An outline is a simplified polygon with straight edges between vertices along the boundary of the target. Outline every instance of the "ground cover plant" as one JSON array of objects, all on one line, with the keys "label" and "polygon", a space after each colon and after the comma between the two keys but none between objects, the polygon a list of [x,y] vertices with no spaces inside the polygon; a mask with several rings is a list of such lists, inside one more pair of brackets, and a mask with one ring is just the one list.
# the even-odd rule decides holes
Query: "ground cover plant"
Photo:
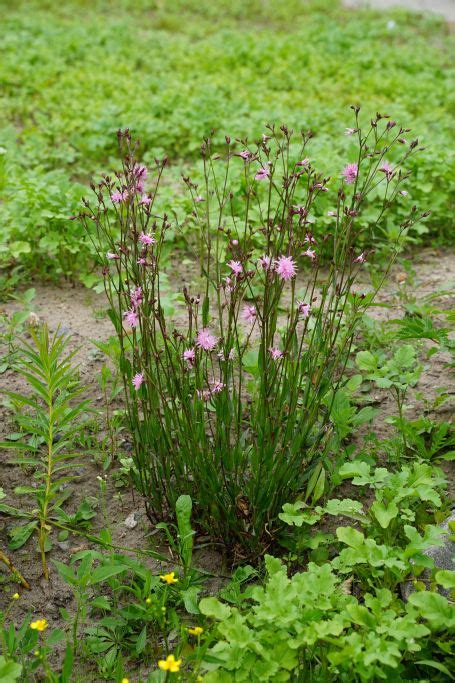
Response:
[{"label": "ground cover plant", "polygon": [[453,482],[454,433],[451,418],[453,390],[453,252],[450,248],[449,33],[441,19],[396,12],[349,11],[327,0],[276,2],[130,2],[30,0],[4,6],[2,25],[0,166],[3,299],[0,314],[0,682],[227,683],[231,681],[352,682],[453,680],[455,609]]},{"label": "ground cover plant", "polygon": [[[115,130],[130,125],[141,140],[148,155],[169,155],[172,170],[162,191],[179,208],[175,195],[182,169],[199,155],[200,140],[215,127],[218,136],[241,134],[255,140],[266,121],[283,122],[298,130],[301,125],[316,132],[312,153],[328,177],[336,175],[350,145],[340,134],[345,125],[345,111],[355,95],[369,112],[378,108],[417,129],[425,151],[411,162],[414,175],[411,200],[432,208],[432,218],[409,237],[418,238],[422,229],[450,240],[450,202],[445,200],[453,173],[453,160],[450,150],[450,110],[453,93],[450,55],[452,41],[442,20],[397,11],[388,16],[370,11],[348,12],[331,0],[286,3],[232,2],[213,7],[211,2],[158,3],[139,2],[2,2],[1,97],[0,168],[2,243],[0,258],[5,279],[11,285],[37,271],[43,276],[81,278],[87,285],[94,285],[93,252],[80,227],[67,219],[76,212],[87,179],[105,169],[116,153]],[[389,215],[386,229],[392,231],[405,214],[398,204]],[[322,233],[330,224],[322,209],[318,226]],[[183,212],[188,207],[182,196]]]}]

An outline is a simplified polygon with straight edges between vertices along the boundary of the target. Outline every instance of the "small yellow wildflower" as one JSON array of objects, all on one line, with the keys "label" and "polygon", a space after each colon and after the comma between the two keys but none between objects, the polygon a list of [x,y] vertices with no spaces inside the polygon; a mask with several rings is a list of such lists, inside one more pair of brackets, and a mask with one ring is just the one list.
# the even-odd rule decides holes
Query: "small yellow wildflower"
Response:
[{"label": "small yellow wildflower", "polygon": [[17,592],[13,594],[12,597],[13,600],[18,600],[20,597],[19,592],[18,594]]},{"label": "small yellow wildflower", "polygon": [[195,626],[195,627],[187,629],[189,634],[196,636],[200,636],[203,632],[204,629],[203,628],[199,626]]},{"label": "small yellow wildflower", "polygon": [[152,600],[149,596],[145,601],[146,604],[149,605],[152,603]]},{"label": "small yellow wildflower", "polygon": [[158,666],[161,670],[166,671],[173,673],[179,672],[182,660],[180,659],[176,660],[173,654],[167,656],[166,660],[159,660]]},{"label": "small yellow wildflower", "polygon": [[30,623],[30,628],[41,632],[45,630],[48,626],[48,623],[46,619],[41,619]]},{"label": "small yellow wildflower", "polygon": [[129,683],[129,679],[127,678],[122,678],[121,681],[121,683]]},{"label": "small yellow wildflower", "polygon": [[36,650],[35,652],[34,650],[34,655],[35,657],[39,657],[40,655],[40,651]]},{"label": "small yellow wildflower", "polygon": [[173,584],[178,582],[178,578],[175,578],[175,572],[171,572],[169,573],[164,575],[160,575],[160,579],[168,584]]}]

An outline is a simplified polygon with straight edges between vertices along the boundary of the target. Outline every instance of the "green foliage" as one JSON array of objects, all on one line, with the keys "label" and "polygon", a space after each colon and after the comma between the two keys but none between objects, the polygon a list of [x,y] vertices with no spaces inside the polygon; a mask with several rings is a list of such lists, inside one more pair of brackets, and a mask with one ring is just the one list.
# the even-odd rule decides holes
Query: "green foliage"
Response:
[{"label": "green foliage", "polygon": [[[427,464],[416,464],[412,467],[403,467],[393,474],[384,468],[373,468],[364,461],[347,462],[339,471],[340,480],[351,479],[354,486],[370,487],[374,494],[374,499],[367,508],[361,501],[349,499],[329,499],[324,506],[308,507],[301,501],[284,505],[279,518],[288,525],[296,528],[294,546],[287,540],[285,546],[293,548],[299,555],[309,553],[311,557],[322,557],[315,552],[313,527],[328,515],[335,518],[346,517],[354,521],[363,531],[347,526],[339,527],[335,532],[342,549],[332,565],[342,574],[350,574],[354,568],[362,585],[368,589],[380,586],[394,587],[409,574],[417,576],[425,569],[432,566],[431,560],[422,553],[427,547],[441,545],[443,532],[437,527],[430,524],[429,506],[436,510],[442,507],[441,493],[446,481],[441,471]],[[324,544],[333,543],[334,538],[330,536],[319,540]]]},{"label": "green foliage", "polygon": [[0,655],[0,680],[4,683],[13,683],[18,680],[21,674],[22,670],[22,666],[14,661],[7,661],[4,656]]},{"label": "green foliage", "polygon": [[[73,277],[78,273],[87,284],[95,282],[89,268],[95,256],[79,225],[67,219],[75,213],[88,176],[108,169],[115,149],[114,134],[119,127],[130,126],[143,142],[146,162],[153,155],[169,154],[175,166],[174,180],[169,184],[167,197],[176,209],[176,183],[184,161],[197,155],[201,139],[215,127],[222,134],[256,138],[267,121],[314,129],[317,135],[313,154],[321,161],[326,176],[337,176],[349,156],[347,140],[332,141],[344,127],[344,111],[354,98],[368,110],[381,109],[417,129],[426,150],[413,164],[414,176],[408,200],[432,209],[431,228],[449,239],[451,214],[447,194],[454,168],[450,150],[450,108],[453,97],[449,56],[452,42],[440,20],[397,11],[388,15],[370,11],[346,12],[333,0],[258,3],[254,0],[215,3],[202,1],[149,3],[126,1],[111,3],[104,0],[91,3],[36,1],[3,3],[0,71],[3,93],[1,102],[0,175],[2,240],[1,263],[17,268],[21,278],[32,272]],[[386,236],[392,239],[406,209],[404,197],[385,224]],[[323,235],[330,223],[323,206],[317,218]],[[387,19],[392,16],[396,24],[392,29]]]},{"label": "green foliage", "polygon": [[50,337],[47,327],[43,325],[38,332],[31,331],[32,342],[21,339],[15,363],[15,369],[30,385],[31,395],[10,391],[4,392],[16,410],[15,419],[21,430],[17,437],[1,443],[0,447],[17,450],[20,455],[12,462],[33,468],[37,486],[27,485],[17,487],[14,492],[19,495],[33,496],[37,509],[18,509],[0,502],[0,512],[30,520],[11,530],[10,549],[16,549],[25,544],[35,530],[37,531],[44,577],[49,578],[46,554],[52,546],[49,537],[52,523],[85,524],[93,516],[83,503],[71,518],[60,508],[71,493],[66,484],[76,478],[71,471],[79,465],[73,461],[81,456],[79,452],[73,452],[75,436],[81,429],[80,419],[87,410],[89,401],[79,399],[83,390],[78,381],[77,369],[71,364],[76,351],[68,351],[69,338],[57,332]]},{"label": "green foliage", "polygon": [[177,578],[176,583],[168,585],[160,576],[156,576],[143,562],[126,555],[93,551],[82,551],[73,557],[69,566],[60,562],[53,562],[63,580],[73,588],[77,604],[76,615],[74,619],[66,612],[64,616],[73,635],[73,649],[75,654],[88,662],[96,658],[100,676],[110,680],[121,672],[128,659],[129,667],[139,660],[148,665],[155,662],[163,647],[167,648],[169,633],[177,629],[183,642],[188,641],[187,628],[192,622],[187,621],[187,627],[180,619],[184,611],[191,615],[199,615],[197,603],[200,590],[200,579],[194,573],[190,576]]},{"label": "green foliage", "polygon": [[412,345],[405,345],[398,348],[395,352],[392,358],[386,360],[384,356],[365,351],[358,352],[356,356],[356,362],[359,369],[365,372],[366,378],[375,382],[378,387],[386,389],[391,389],[400,394],[406,392],[407,388],[416,384],[421,374],[422,368],[417,366],[416,351]]},{"label": "green foliage", "polygon": [[385,354],[381,352],[375,354],[369,351],[359,351],[356,356],[356,363],[359,369],[363,371],[367,379],[374,382],[379,388],[389,390],[397,404],[398,414],[398,419],[394,420],[403,440],[403,453],[406,457],[408,448],[405,414],[405,400],[409,387],[415,386],[423,370],[423,366],[418,365],[416,350],[412,345],[408,344],[398,347],[391,358],[387,358]]},{"label": "green foliage", "polygon": [[[200,604],[201,612],[215,621],[217,641],[206,653],[204,663],[207,672],[203,679],[209,683],[227,683],[233,681],[351,681],[404,680],[399,676],[412,677],[424,674],[424,666],[433,665],[425,660],[436,640],[440,645],[439,659],[431,661],[443,676],[449,675],[449,657],[444,664],[444,648],[448,646],[455,619],[454,607],[443,596],[430,592],[414,593],[406,606],[387,588],[376,588],[373,593],[365,592],[362,601],[349,594],[332,564],[317,565],[309,562],[305,572],[298,572],[289,577],[286,567],[278,559],[265,556],[267,575],[263,586],[254,587],[239,607],[230,607],[213,598],[204,598]],[[354,546],[358,547],[357,532],[344,530],[342,535]],[[436,674],[438,681],[447,680]]]}]

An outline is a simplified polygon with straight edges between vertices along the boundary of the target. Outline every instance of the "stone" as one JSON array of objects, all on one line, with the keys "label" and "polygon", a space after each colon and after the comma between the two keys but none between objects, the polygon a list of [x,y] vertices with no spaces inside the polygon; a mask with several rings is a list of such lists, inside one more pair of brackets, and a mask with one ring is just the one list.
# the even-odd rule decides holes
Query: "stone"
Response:
[{"label": "stone", "polygon": [[133,512],[124,520],[123,524],[129,529],[134,529],[137,525],[138,524],[137,515],[139,513]]},{"label": "stone", "polygon": [[[455,543],[450,540],[450,535],[449,522],[455,522],[455,509],[441,527],[446,533],[441,537],[444,542],[441,546],[433,546],[424,551],[424,554],[432,558],[436,569],[455,571]],[[413,581],[405,581],[401,586],[401,592],[403,600],[407,601],[411,593],[415,591]],[[425,570],[418,578],[419,581],[423,581],[429,588],[430,578],[430,570]],[[438,585],[438,591],[447,598],[450,598],[450,591]]]}]

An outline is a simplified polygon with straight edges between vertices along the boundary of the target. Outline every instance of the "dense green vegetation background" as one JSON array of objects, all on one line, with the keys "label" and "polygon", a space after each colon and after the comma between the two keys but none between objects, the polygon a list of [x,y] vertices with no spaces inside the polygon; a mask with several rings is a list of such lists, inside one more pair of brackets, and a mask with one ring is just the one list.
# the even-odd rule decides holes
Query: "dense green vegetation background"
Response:
[{"label": "dense green vegetation background", "polygon": [[434,237],[450,237],[450,183],[453,178],[453,158],[450,154],[451,108],[454,99],[453,70],[450,60],[452,42],[446,25],[440,19],[401,12],[381,13],[343,10],[335,0],[212,0],[16,1],[3,0],[0,48],[0,216],[1,244],[0,261],[5,276],[16,280],[32,273],[78,275],[89,285],[91,256],[80,227],[67,219],[76,212],[91,175],[113,168],[117,128],[128,126],[141,137],[145,160],[168,153],[172,166],[166,201],[183,202],[177,180],[183,164],[197,159],[201,138],[215,128],[221,140],[225,133],[234,137],[257,136],[268,121],[316,131],[311,155],[325,173],[335,175],[349,158],[349,139],[343,136],[344,128],[352,124],[348,105],[359,102],[366,117],[380,110],[412,129],[426,149],[414,163],[414,176],[409,188],[411,201],[433,212],[426,225]]}]

